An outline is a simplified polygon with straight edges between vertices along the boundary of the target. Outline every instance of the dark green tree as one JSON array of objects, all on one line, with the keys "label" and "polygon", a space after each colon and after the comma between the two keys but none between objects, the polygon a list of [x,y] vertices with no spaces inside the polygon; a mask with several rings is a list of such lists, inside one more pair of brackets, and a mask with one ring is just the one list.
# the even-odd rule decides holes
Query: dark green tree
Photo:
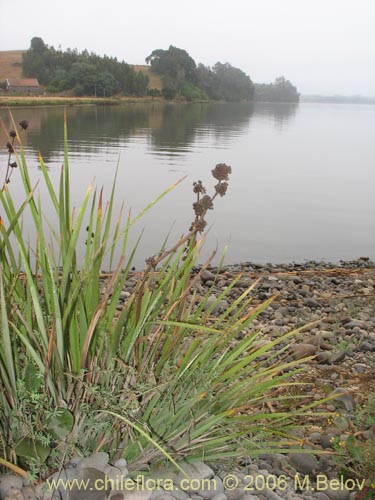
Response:
[{"label": "dark green tree", "polygon": [[86,95],[108,96],[120,92],[129,95],[145,95],[148,83],[148,77],[144,73],[139,74],[129,65],[122,61],[106,56],[102,57],[84,50],[80,53],[77,49],[57,50],[45,44],[41,38],[33,37],[30,48],[23,56],[23,69],[25,76],[34,77],[51,90],[60,91],[74,88],[75,94]]},{"label": "dark green tree", "polygon": [[164,98],[168,100],[171,100],[175,98],[177,94],[177,90],[175,88],[166,86],[168,87],[163,87],[161,92]]},{"label": "dark green tree", "polygon": [[22,64],[23,68],[23,72],[26,77],[34,77],[38,78],[39,82],[43,84],[47,84],[50,76],[51,70],[49,66],[45,64],[46,62],[46,55],[48,51],[48,47],[40,37],[32,38],[30,47],[28,51],[23,54],[23,60]]},{"label": "dark green tree", "polygon": [[146,59],[146,63],[151,65],[152,71],[156,73],[167,77],[174,81],[177,85],[184,82],[185,80],[194,84],[196,81],[195,69],[196,71],[196,64],[193,58],[184,50],[171,45],[167,50],[158,49],[153,51]]},{"label": "dark green tree", "polygon": [[148,88],[147,91],[147,95],[153,98],[157,97],[161,97],[162,94],[160,90],[156,88]]},{"label": "dark green tree", "polygon": [[197,68],[196,71],[197,84],[199,88],[201,88],[208,96],[211,99],[217,100],[221,98],[216,87],[215,75],[211,68],[200,63]]},{"label": "dark green tree", "polygon": [[299,102],[299,94],[295,86],[292,85],[290,81],[285,79],[282,75],[281,77],[276,78],[274,82],[270,84],[256,84],[255,89],[255,100],[259,101],[270,102]]},{"label": "dark green tree", "polygon": [[31,39],[30,50],[31,50],[35,53],[37,53],[41,54],[47,50],[48,50],[48,46],[44,43],[43,39],[39,37],[34,37]]},{"label": "dark green tree", "polygon": [[233,67],[228,63],[224,63],[217,62],[213,68],[214,77],[213,82],[218,98],[230,101],[252,100],[254,93],[254,86],[249,76],[244,73],[241,69]]}]

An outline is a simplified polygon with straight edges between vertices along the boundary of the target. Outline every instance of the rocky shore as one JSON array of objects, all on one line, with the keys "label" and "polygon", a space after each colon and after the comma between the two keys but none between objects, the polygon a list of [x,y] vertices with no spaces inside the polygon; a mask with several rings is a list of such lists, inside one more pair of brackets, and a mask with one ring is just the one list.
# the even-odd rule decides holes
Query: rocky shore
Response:
[{"label": "rocky shore", "polygon": [[[98,453],[86,458],[76,457],[50,479],[88,479],[88,488],[80,490],[76,487],[69,491],[60,485],[56,490],[43,491],[47,485],[30,486],[27,482],[10,474],[0,477],[0,499],[33,500],[37,498],[71,499],[159,500],[271,500],[303,498],[307,500],[353,500],[366,492],[363,481],[368,477],[346,480],[340,473],[340,466],[335,456],[350,434],[354,434],[363,442],[375,442],[375,265],[365,257],[358,260],[338,264],[309,262],[303,264],[263,265],[248,263],[224,267],[219,271],[214,268],[204,270],[194,288],[195,293],[205,295],[208,290],[211,295],[207,307],[214,302],[220,294],[237,275],[242,274],[227,298],[219,302],[213,312],[214,315],[227,308],[231,300],[235,300],[254,280],[259,280],[252,294],[254,306],[275,295],[272,304],[254,320],[251,329],[262,331],[262,341],[269,342],[276,336],[308,324],[297,335],[287,354],[292,359],[311,357],[306,363],[306,369],[296,376],[297,380],[304,383],[303,394],[316,400],[335,394],[336,398],[324,403],[324,409],[333,413],[332,418],[311,421],[302,433],[298,430],[302,448],[324,453],[311,454],[297,453],[289,454],[264,454],[228,468],[218,464],[183,465],[190,478],[198,481],[184,489],[181,482],[184,476],[177,470],[160,470],[148,472],[148,478],[164,480],[164,484],[155,489],[142,486],[142,478],[132,476],[135,485],[131,490],[124,482],[126,478],[130,480],[126,462],[122,459],[111,465],[107,453]],[[120,309],[131,293],[139,277],[135,274],[129,280],[121,295]],[[107,486],[100,490],[93,486],[96,479],[102,479]],[[276,389],[275,396],[287,396],[282,387]],[[277,411],[271,401],[267,410]],[[202,484],[204,479],[213,482]],[[114,482],[105,481],[106,476]]]}]

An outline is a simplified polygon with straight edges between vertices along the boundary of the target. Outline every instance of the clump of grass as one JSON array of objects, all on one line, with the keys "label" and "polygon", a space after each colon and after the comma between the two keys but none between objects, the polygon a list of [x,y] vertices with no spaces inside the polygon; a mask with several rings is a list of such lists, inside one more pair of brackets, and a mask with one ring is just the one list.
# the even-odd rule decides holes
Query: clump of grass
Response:
[{"label": "clump of grass", "polygon": [[[231,167],[219,163],[212,172],[217,182],[214,195],[209,197],[201,182],[195,183],[194,221],[187,235],[149,260],[133,292],[118,311],[120,296],[131,273],[132,261],[139,245],[128,249],[128,234],[133,224],[175,185],[168,189],[133,219],[129,216],[125,222],[113,214],[116,178],[106,206],[102,194],[90,186],[77,211],[71,208],[66,122],[64,128],[64,162],[57,191],[53,186],[43,159],[39,158],[42,175],[59,226],[46,229],[47,221],[36,191],[31,184],[21,143],[18,153],[13,143],[26,200],[16,208],[7,182],[0,194],[0,205],[5,218],[1,227],[0,256],[0,415],[0,447],[3,463],[10,467],[20,466],[37,474],[45,474],[71,456],[101,450],[108,451],[113,459],[124,456],[132,468],[167,457],[171,460],[218,460],[292,448],[288,430],[293,428],[299,415],[311,414],[316,402],[290,412],[266,410],[274,387],[292,385],[291,377],[300,370],[302,360],[287,362],[281,357],[297,330],[266,343],[256,344],[262,332],[249,333],[249,324],[271,301],[252,309],[251,294],[256,282],[246,290],[219,315],[211,315],[218,302],[228,296],[240,275],[208,306],[209,291],[200,299],[194,294],[194,285],[213,256],[196,272],[196,265],[202,242],[197,236],[205,227],[205,218],[217,195],[224,196]],[[31,214],[35,245],[28,244],[22,227],[22,216],[27,210]],[[87,237],[83,261],[78,263],[77,250],[87,217]],[[111,273],[102,276],[103,260],[109,258]],[[120,259],[113,265],[115,248],[120,248]]]},{"label": "clump of grass", "polygon": [[375,390],[368,395],[368,401],[361,407],[356,409],[353,420],[350,426],[350,430],[346,432],[347,438],[343,441],[338,440],[334,444],[337,453],[335,459],[340,468],[341,474],[347,478],[357,479],[364,482],[364,486],[358,498],[366,500],[372,500],[375,496],[375,439],[374,435],[375,429]]}]

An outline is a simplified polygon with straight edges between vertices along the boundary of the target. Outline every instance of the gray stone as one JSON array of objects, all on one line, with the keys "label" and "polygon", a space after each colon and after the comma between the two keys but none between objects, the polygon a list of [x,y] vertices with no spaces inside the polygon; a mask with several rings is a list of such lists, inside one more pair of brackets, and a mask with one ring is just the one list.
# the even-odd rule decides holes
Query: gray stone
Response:
[{"label": "gray stone", "polygon": [[321,433],[319,432],[312,432],[309,436],[309,441],[312,443],[316,444],[320,442],[321,438]]},{"label": "gray stone", "polygon": [[[128,469],[127,468],[127,463],[125,459],[121,458],[122,459],[117,460],[114,465],[114,468],[109,469],[113,474],[117,469],[120,480],[121,482],[121,477],[125,479],[126,478],[128,477],[129,473]],[[107,468],[113,466],[107,465],[105,469],[105,473],[107,474]]]},{"label": "gray stone", "polygon": [[374,431],[370,429],[368,430],[363,431],[361,434],[364,439],[369,440],[375,440],[375,425],[374,427]]},{"label": "gray stone", "polygon": [[224,487],[222,481],[218,476],[214,476],[214,477],[210,482],[209,484],[204,484],[204,489],[202,490],[197,490],[196,493],[206,499],[210,500],[218,494],[220,493],[224,493]]},{"label": "gray stone", "polygon": [[368,368],[366,364],[362,363],[357,363],[353,365],[353,369],[358,373],[362,373],[361,374],[366,372]]},{"label": "gray stone", "polygon": [[40,496],[38,496],[38,499],[45,500],[60,500],[66,497],[62,497],[59,492],[56,492],[51,495],[51,492],[46,492],[48,493],[44,493]]},{"label": "gray stone", "polygon": [[330,362],[333,364],[336,363],[343,361],[346,356],[346,352],[344,349],[343,351],[339,351],[333,354]]},{"label": "gray stone", "polygon": [[239,279],[234,285],[234,287],[239,288],[247,288],[252,284],[251,280],[245,279]]},{"label": "gray stone", "polygon": [[6,497],[3,497],[4,500],[24,500],[22,491],[21,490],[17,490],[14,488],[8,492],[8,493]]},{"label": "gray stone", "polygon": [[371,343],[366,341],[362,341],[359,346],[359,349],[362,351],[371,352],[375,350],[375,345]]},{"label": "gray stone", "polygon": [[[207,300],[204,306],[203,305],[203,310],[205,310],[205,311],[211,307],[217,300],[216,296],[214,295],[210,295],[207,299]],[[215,310],[216,308],[218,306],[215,306]]]},{"label": "gray stone", "polygon": [[[65,468],[60,471],[58,471],[51,475],[48,479],[49,482],[62,480],[63,481],[70,481],[76,478],[79,472],[77,468],[70,467],[66,469]],[[63,484],[59,483],[58,492],[57,494],[59,498],[67,498],[68,490],[63,488]],[[52,490],[48,487],[47,483],[46,486],[45,491],[51,495]]]},{"label": "gray stone", "polygon": [[74,457],[73,456],[65,466],[65,469],[73,468],[77,468],[80,462],[82,461],[83,457],[77,456]]},{"label": "gray stone", "polygon": [[219,301],[217,307],[218,311],[221,312],[225,311],[229,306],[229,303],[224,299],[223,299]]},{"label": "gray stone", "polygon": [[333,489],[328,488],[324,490],[324,493],[332,500],[349,500],[350,495],[350,491],[346,490],[345,488]]},{"label": "gray stone", "polygon": [[151,495],[150,500],[154,500],[158,497],[164,494],[165,494],[165,492],[163,488],[158,488],[154,489]]},{"label": "gray stone", "polygon": [[25,486],[27,487],[22,488],[21,492],[22,490],[24,500],[37,500],[37,498],[36,493],[34,488],[30,486]]},{"label": "gray stone", "polygon": [[178,500],[187,500],[189,497],[189,495],[185,492],[181,490],[176,488],[173,492],[173,497]]},{"label": "gray stone", "polygon": [[319,308],[321,304],[311,299],[306,299],[305,301],[304,299],[304,304],[306,307],[313,308]]},{"label": "gray stone", "polygon": [[315,360],[320,364],[322,364],[333,363],[332,354],[329,352],[323,351],[325,352],[319,352],[316,356]]},{"label": "gray stone", "polygon": [[[172,467],[168,466],[160,469],[152,470],[151,470],[147,477],[156,481],[162,486],[162,484],[165,480],[168,484],[171,481],[175,483],[176,485],[176,479],[179,473],[177,471],[175,467]],[[184,469],[183,467],[180,468]]]},{"label": "gray stone", "polygon": [[323,492],[319,492],[321,491],[314,493],[314,498],[317,500],[329,500],[329,497]]},{"label": "gray stone", "polygon": [[347,329],[351,329],[356,327],[366,329],[367,327],[366,323],[363,321],[357,320],[353,320],[343,325]]},{"label": "gray stone", "polygon": [[110,494],[109,499],[112,500],[124,500],[124,494],[123,492],[113,491]]},{"label": "gray stone", "polygon": [[[85,489],[79,489],[78,485],[76,484],[72,486],[67,495],[67,500],[89,500],[105,500],[109,497],[110,489],[108,485],[105,489],[105,474],[101,470],[91,467],[87,467],[79,471],[77,478],[78,481],[85,481],[87,485]],[[100,481],[98,485],[98,480]]]},{"label": "gray stone", "polygon": [[96,469],[102,471],[103,473],[106,466],[107,466],[109,461],[109,457],[108,453],[102,452],[97,452],[89,456],[84,458],[79,462],[78,467],[79,470],[90,468]]},{"label": "gray stone", "polygon": [[211,499],[214,500],[227,500],[227,496],[223,493],[220,493],[216,495]]},{"label": "gray stone", "polygon": [[308,454],[302,453],[294,453],[289,456],[290,463],[300,472],[304,474],[309,475],[315,471],[319,469],[319,464],[317,458],[313,454],[307,453]]},{"label": "gray stone", "polygon": [[[228,307],[229,305],[227,301],[223,299],[219,300],[212,310],[213,315],[215,313],[221,312],[225,311]],[[217,300],[218,299],[214,296],[216,295],[213,295],[209,296],[203,308],[205,310],[209,309]]]},{"label": "gray stone", "polygon": [[138,490],[140,491],[136,491],[126,492],[124,496],[124,500],[150,500],[151,494],[152,496],[152,491],[150,490]]},{"label": "gray stone", "polygon": [[5,497],[1,497],[5,500],[24,500],[23,494],[21,490],[13,488],[11,488],[8,492],[8,493]]},{"label": "gray stone", "polygon": [[204,283],[211,280],[214,281],[216,278],[215,274],[208,270],[204,270],[200,275],[201,279]]},{"label": "gray stone", "polygon": [[2,498],[6,496],[11,489],[13,490],[18,489],[16,490],[21,490],[23,486],[23,479],[18,476],[13,475],[9,474],[4,475],[0,476],[0,497]]},{"label": "gray stone", "polygon": [[119,468],[109,465],[107,465],[103,471],[107,477],[111,482],[112,487],[110,488],[113,489],[118,489],[118,485],[124,482],[124,481],[126,477]]},{"label": "gray stone", "polygon": [[274,492],[273,490],[269,489],[266,488],[262,493],[267,499],[268,500],[282,500],[282,497],[281,497]]},{"label": "gray stone", "polygon": [[228,500],[235,500],[242,499],[247,493],[248,492],[244,489],[242,488],[236,488],[232,490],[225,490],[225,494],[226,494]]},{"label": "gray stone", "polygon": [[316,354],[317,349],[315,345],[302,343],[300,344],[296,344],[291,346],[290,349],[292,356],[296,359],[302,359]]},{"label": "gray stone", "polygon": [[340,406],[346,409],[346,411],[351,411],[354,409],[355,403],[352,395],[348,390],[341,388],[337,388],[330,394],[332,395],[336,395],[336,396],[332,401],[338,405],[336,406]]},{"label": "gray stone", "polygon": [[[154,498],[158,500],[175,500],[173,496],[171,494],[165,493],[163,493],[155,497]],[[151,495],[150,499],[152,497]]]},{"label": "gray stone", "polygon": [[342,416],[338,416],[334,418],[333,423],[334,427],[340,431],[341,432],[342,432],[348,429],[349,425],[349,423],[348,419]]},{"label": "gray stone", "polygon": [[181,468],[185,473],[179,472],[177,476],[173,482],[179,487],[181,487],[181,481],[186,480],[186,475],[191,479],[196,479],[200,480],[207,479],[211,479],[214,477],[214,473],[212,469],[202,462],[196,462],[188,464],[180,464]]},{"label": "gray stone", "polygon": [[127,467],[127,461],[123,458],[121,458],[117,460],[113,465],[121,470]]}]

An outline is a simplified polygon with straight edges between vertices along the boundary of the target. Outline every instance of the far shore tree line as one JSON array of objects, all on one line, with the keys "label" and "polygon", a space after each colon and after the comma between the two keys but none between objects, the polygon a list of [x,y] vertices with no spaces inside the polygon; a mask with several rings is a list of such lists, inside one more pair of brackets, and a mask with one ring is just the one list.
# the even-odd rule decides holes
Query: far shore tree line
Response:
[{"label": "far shore tree line", "polygon": [[160,76],[163,88],[150,88],[148,75],[141,70],[137,71],[130,65],[113,57],[102,56],[86,51],[78,52],[77,49],[63,51],[47,45],[38,37],[34,37],[29,48],[23,55],[23,72],[26,77],[34,77],[51,93],[72,93],[77,96],[86,96],[109,97],[114,95],[163,97],[168,100],[181,99],[190,101],[197,100],[251,101],[298,102],[299,96],[296,87],[283,77],[279,77],[272,84],[254,84],[242,70],[227,63],[218,62],[211,68],[200,63],[197,65],[193,58],[184,50],[171,45],[167,50],[159,49],[153,51],[146,59],[146,63],[150,65],[152,72]]}]

